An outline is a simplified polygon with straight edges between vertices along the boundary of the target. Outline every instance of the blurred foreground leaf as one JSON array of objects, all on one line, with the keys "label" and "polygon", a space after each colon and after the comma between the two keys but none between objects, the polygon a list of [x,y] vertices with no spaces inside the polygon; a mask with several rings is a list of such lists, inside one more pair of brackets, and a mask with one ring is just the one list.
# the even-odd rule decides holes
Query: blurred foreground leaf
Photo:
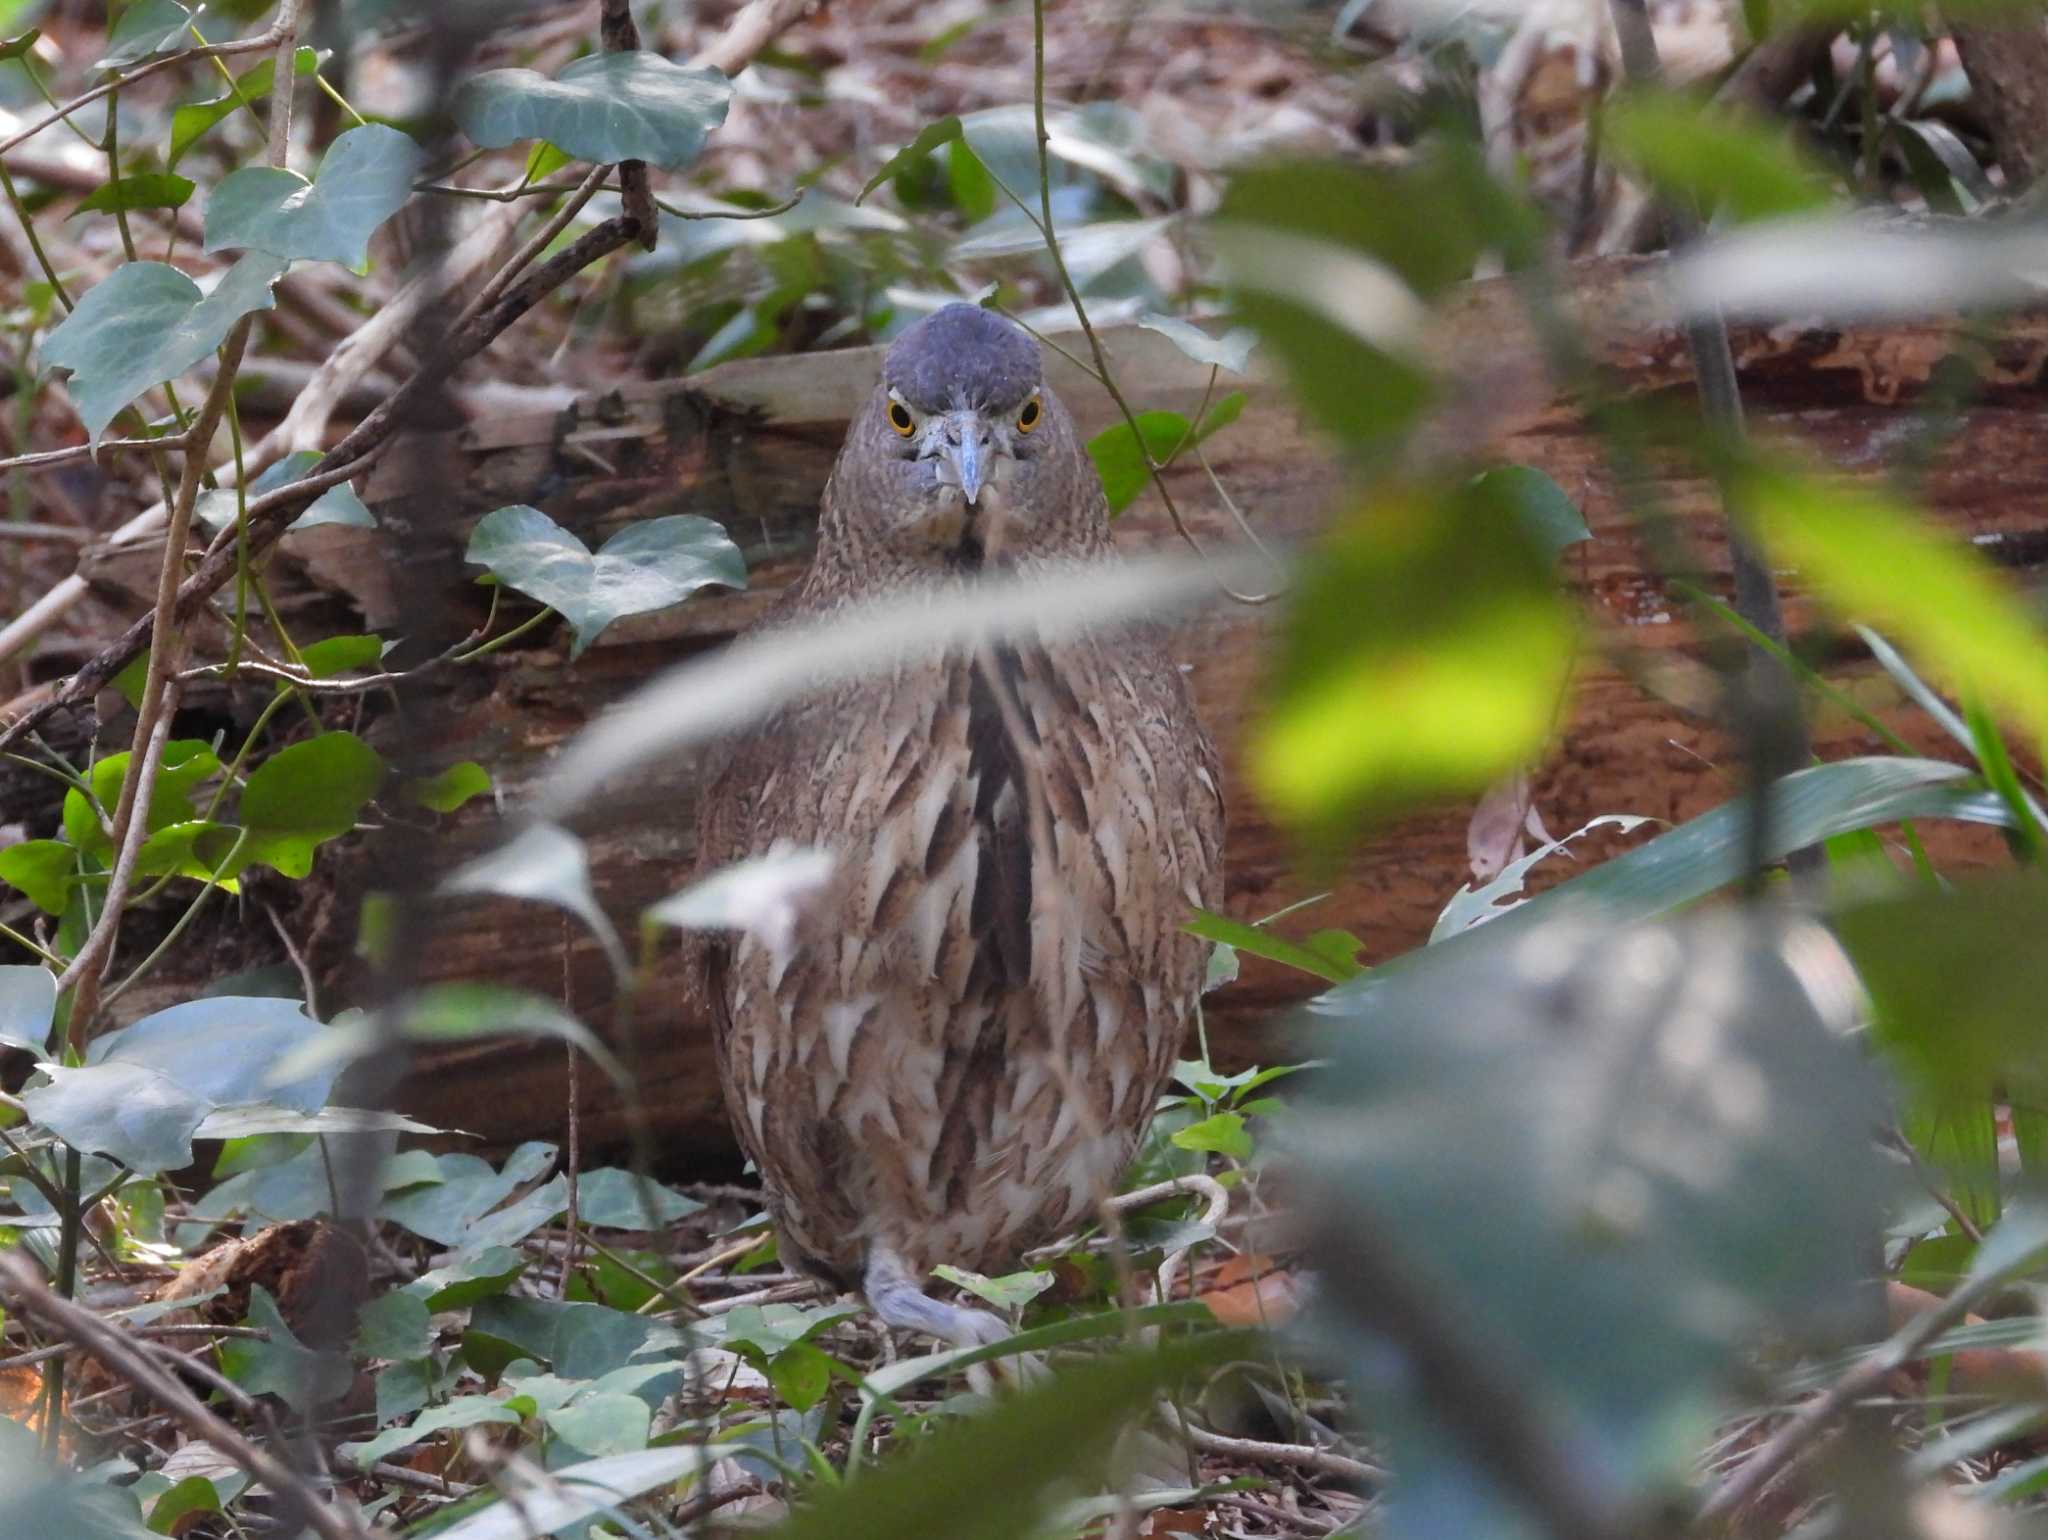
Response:
[{"label": "blurred foreground leaf", "polygon": [[1553,576],[1548,553],[1530,538],[1506,483],[1480,480],[1430,496],[1414,491],[1382,495],[1351,516],[1304,561],[1288,614],[1269,714],[1250,749],[1251,777],[1279,815],[1292,823],[1328,828],[1423,799],[1481,790],[1536,755],[1553,729],[1572,659],[1577,628]]},{"label": "blurred foreground leaf", "polygon": [[714,69],[689,69],[649,51],[590,54],[565,66],[553,80],[523,67],[493,70],[470,77],[456,93],[452,109],[463,131],[481,148],[497,148],[528,139],[546,140],[578,159],[600,164],[635,159],[672,171],[696,159],[710,133],[724,122],[732,89],[724,74]]},{"label": "blurred foreground leaf", "polygon": [[1426,978],[1397,975],[1321,1045],[1334,1059],[1287,1139],[1326,1289],[1311,1331],[1348,1360],[1364,1413],[1387,1439],[1399,1483],[1391,1497],[1390,1533],[1519,1534],[1501,1510],[1529,1496],[1498,1443],[1509,1423],[1551,1446],[1552,1476],[1589,1514],[1643,1511],[1683,1485],[1750,1344],[1766,1331],[1801,1339],[1870,1329],[1880,1318],[1866,1271],[1887,1179],[1870,1134],[1885,1108],[1877,1078],[1816,993],[1810,962],[1832,946],[1810,921],[1775,931],[1715,916],[1681,926],[1561,923],[1521,928],[1513,945],[1465,951],[1458,966]]},{"label": "blurred foreground leaf", "polygon": [[1812,211],[1829,202],[1829,177],[1794,150],[1790,129],[1721,112],[1704,111],[1698,103],[1676,93],[1633,93],[1607,108],[1602,119],[1603,140],[1665,192],[1678,194],[1709,214],[1720,210],[1739,222]]}]

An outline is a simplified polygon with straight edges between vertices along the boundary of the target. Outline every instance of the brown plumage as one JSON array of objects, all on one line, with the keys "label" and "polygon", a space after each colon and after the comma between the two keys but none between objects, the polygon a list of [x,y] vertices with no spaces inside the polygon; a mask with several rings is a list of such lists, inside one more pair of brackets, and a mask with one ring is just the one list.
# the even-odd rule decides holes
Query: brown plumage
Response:
[{"label": "brown plumage", "polygon": [[[1161,631],[1130,624],[1050,646],[1011,644],[918,663],[816,692],[730,743],[714,767],[699,816],[702,871],[789,844],[830,850],[835,872],[788,943],[750,933],[722,939],[702,954],[729,1114],[762,1176],[787,1259],[842,1287],[861,1287],[884,1320],[962,1342],[987,1340],[1001,1323],[927,1299],[918,1287],[933,1263],[1002,1271],[1026,1248],[1086,1219],[1130,1158],[1174,1061],[1202,981],[1205,948],[1181,929],[1192,908],[1218,903],[1223,812],[1215,757]],[[889,350],[876,392],[858,410],[823,497],[818,556],[764,626],[819,620],[847,602],[947,589],[985,572],[1046,573],[1111,555],[1105,498],[1066,409],[1042,384],[1037,346],[1001,317],[958,304],[914,326]]]}]

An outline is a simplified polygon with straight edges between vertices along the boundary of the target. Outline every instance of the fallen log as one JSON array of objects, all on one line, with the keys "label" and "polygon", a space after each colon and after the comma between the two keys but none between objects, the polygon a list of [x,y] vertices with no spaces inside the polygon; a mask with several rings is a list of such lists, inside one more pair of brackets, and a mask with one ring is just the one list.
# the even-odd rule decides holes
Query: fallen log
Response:
[{"label": "fallen log", "polygon": [[[818,496],[848,418],[875,378],[875,349],[732,363],[683,380],[626,385],[551,413],[511,415],[420,438],[376,471],[365,493],[384,529],[312,531],[291,541],[301,601],[391,635],[421,627],[394,554],[417,570],[460,572],[459,541],[480,514],[508,503],[533,503],[595,547],[625,525],[662,514],[696,513],[720,520],[748,555],[751,586],[615,625],[575,663],[550,629],[473,667],[439,670],[426,690],[438,753],[483,762],[498,791],[446,819],[445,866],[490,845],[568,737],[667,663],[718,643],[754,618],[809,557]],[[1448,306],[1442,340],[1445,374],[1459,386],[1441,431],[1552,475],[1582,507],[1595,537],[1568,553],[1565,573],[1592,615],[1640,660],[1627,677],[1608,655],[1589,657],[1556,752],[1532,774],[1536,805],[1558,833],[1610,811],[1686,819],[1737,791],[1740,757],[1708,718],[1696,642],[1645,565],[1599,441],[1545,377],[1509,280],[1471,283]],[[2000,560],[2029,573],[2048,565],[2048,459],[2037,452],[2048,309],[2012,317],[1992,344],[1967,343],[1959,325],[1738,328],[1734,350],[1756,432],[1802,442],[1853,477],[1883,476],[1897,451],[1919,444],[1916,407],[1944,359],[1961,353],[1977,366],[1982,388],[1921,466],[1921,493],[1942,519]],[[1309,890],[1288,844],[1232,773],[1228,911],[1253,919],[1327,888],[1305,923],[1354,931],[1373,962],[1420,943],[1444,902],[1467,877],[1467,805],[1427,809],[1377,834]],[[562,997],[601,1032],[612,1026],[611,974],[593,939],[551,907],[465,898],[443,913],[425,962],[430,977],[487,979]],[[562,1134],[568,1116],[560,1045],[496,1041],[427,1052],[397,1092],[406,1113],[478,1135],[485,1151]],[[1211,445],[1218,474],[1268,538],[1304,537],[1340,510],[1345,482],[1283,385],[1262,376],[1247,383],[1243,417]],[[616,793],[583,826],[599,901],[629,935],[642,908],[681,885],[691,865],[693,762],[688,757]],[[1691,402],[1685,343],[1659,300],[1659,261],[1645,258],[1577,267],[1562,298],[1615,387],[1636,398]],[[678,1161],[730,1151],[704,1024],[684,1008],[674,947],[661,953],[639,1015],[639,1089],[665,1152]],[[1200,704],[1232,767],[1257,709],[1271,613],[1219,598],[1178,633]],[[356,987],[355,922],[368,870],[359,850],[330,846],[307,898],[295,888],[284,927],[301,937],[328,1010]],[[1219,1058],[1239,1062],[1285,1052],[1273,1024],[1314,982],[1253,960],[1212,1002],[1207,1025]],[[1153,333],[1126,329],[1107,339],[1119,380],[1139,406],[1195,413],[1209,376]],[[1830,672],[1922,752],[1953,757],[1955,748],[1852,647],[1836,648]],[[1695,469],[1665,473],[1656,491],[1713,570],[1726,574],[1717,497]],[[1240,537],[1199,470],[1175,470],[1175,492],[1200,539],[1220,549]],[[187,947],[199,968],[280,958],[267,924],[223,915],[235,945]],[[580,1114],[586,1150],[624,1141],[621,1100],[597,1075],[583,1075]],[[1955,825],[1922,831],[1936,862],[1953,868],[2003,859],[1996,835]],[[1057,358],[1048,372],[1090,433],[1115,419],[1104,393]],[[206,977],[185,961],[122,1000],[126,1015],[186,998]],[[1814,725],[1817,752],[1831,758],[1883,749],[1852,720],[1828,712]],[[1118,524],[1127,550],[1164,546],[1176,538],[1151,493]],[[482,617],[481,593],[460,580],[444,587],[440,631],[455,636]],[[1819,618],[1790,575],[1786,609],[1794,636],[1813,634]],[[375,698],[364,703],[364,732],[382,730]],[[1593,837],[1582,861],[1620,847]]]}]

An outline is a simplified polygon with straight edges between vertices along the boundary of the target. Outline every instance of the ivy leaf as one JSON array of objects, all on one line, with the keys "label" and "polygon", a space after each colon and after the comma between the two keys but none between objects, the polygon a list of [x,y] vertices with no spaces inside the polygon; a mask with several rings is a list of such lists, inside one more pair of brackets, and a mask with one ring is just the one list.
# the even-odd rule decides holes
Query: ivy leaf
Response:
[{"label": "ivy leaf", "polygon": [[857,206],[881,184],[929,157],[937,148],[961,139],[963,126],[958,115],[950,115],[929,124],[918,133],[913,140],[895,153],[864,185],[854,201]]},{"label": "ivy leaf", "polygon": [[337,1072],[332,1066],[281,1074],[296,1051],[327,1033],[296,1001],[269,997],[223,995],[181,1002],[93,1040],[87,1052],[88,1064],[127,1063],[169,1077],[211,1105],[234,1106],[265,1102],[296,1112],[311,1114],[324,1107]]},{"label": "ivy leaf", "polygon": [[205,227],[205,250],[239,247],[288,259],[333,260],[359,272],[365,266],[370,235],[405,202],[425,155],[411,137],[384,124],[371,123],[342,132],[328,149],[313,180],[277,167],[250,167],[234,172],[222,182],[209,199]]},{"label": "ivy leaf", "polygon": [[[234,78],[233,89],[216,98],[177,107],[172,114],[172,131],[165,164],[173,171],[186,152],[220,122],[246,103],[252,105],[270,95],[273,88],[275,57],[268,57]],[[294,52],[293,75],[299,77],[314,75],[324,55],[312,48],[301,46]]]},{"label": "ivy leaf", "polygon": [[452,813],[474,798],[488,792],[493,784],[489,773],[474,760],[463,760],[433,775],[407,782],[403,793],[407,800],[440,813]]},{"label": "ivy leaf", "polygon": [[61,917],[67,907],[71,888],[77,877],[78,852],[66,842],[45,839],[26,841],[0,849],[0,879],[23,893],[45,913]]},{"label": "ivy leaf", "polygon": [[452,110],[463,132],[481,148],[498,149],[522,140],[546,139],[577,159],[606,164],[634,158],[671,171],[695,161],[708,135],[725,121],[732,86],[720,71],[682,67],[650,51],[592,54],[567,65],[553,81],[532,70],[516,68],[487,71],[472,78],[457,92]]},{"label": "ivy leaf", "polygon": [[1187,1150],[1219,1153],[1240,1160],[1248,1160],[1252,1153],[1252,1142],[1243,1117],[1236,1112],[1221,1112],[1177,1131],[1170,1136],[1174,1146]]},{"label": "ivy leaf", "polygon": [[589,1456],[615,1455],[646,1448],[653,1411],[642,1398],[617,1391],[594,1391],[581,1396],[567,1406],[549,1412],[543,1417],[549,1429],[578,1451]]},{"label": "ivy leaf", "polygon": [[[193,818],[195,812],[189,794],[195,786],[221,771],[221,764],[210,745],[200,740],[175,740],[165,747],[154,786],[146,827],[153,834]],[[73,847],[110,865],[114,856],[111,842],[83,794],[73,787],[66,795],[61,816],[65,833]],[[125,751],[107,756],[94,764],[86,779],[96,800],[110,815],[117,805],[131,761],[131,753]]]},{"label": "ivy leaf", "polygon": [[932,1268],[933,1274],[1002,1309],[1021,1309],[1056,1282],[1056,1274],[1049,1269],[1030,1269],[996,1278],[942,1264]]},{"label": "ivy leaf", "polygon": [[48,1063],[39,1066],[50,1083],[25,1089],[19,1096],[30,1118],[82,1152],[104,1155],[143,1174],[180,1169],[192,1162],[192,1138],[213,1104],[152,1067],[118,1061],[74,1068]]},{"label": "ivy leaf", "polygon": [[386,770],[381,755],[351,732],[331,731],[280,750],[250,775],[241,797],[239,815],[248,837],[244,853],[245,863],[263,862],[289,878],[309,875],[315,847],[351,831],[360,811],[376,792]]},{"label": "ivy leaf", "polygon": [[597,900],[589,873],[588,853],[581,839],[556,825],[537,822],[524,829],[510,841],[470,861],[443,880],[440,891],[453,894],[487,893],[555,905],[577,916],[593,931],[616,969],[624,970],[625,956],[614,929]]},{"label": "ivy leaf", "polygon": [[290,264],[267,254],[249,253],[234,264],[207,293],[177,268],[159,262],[128,262],[81,297],[75,310],[43,340],[43,361],[70,371],[72,395],[91,438],[96,441],[119,410],[151,385],[179,377],[214,352],[240,317],[275,305],[271,289]]},{"label": "ivy leaf", "polygon": [[[375,518],[346,483],[329,488],[286,528],[289,534],[322,524],[342,524],[375,527]],[[323,456],[316,450],[295,451],[268,466],[249,483],[245,495],[249,500],[276,490],[308,476]],[[195,517],[216,530],[236,521],[242,500],[232,487],[202,493],[195,505]]]},{"label": "ivy leaf", "polygon": [[374,634],[345,634],[319,640],[300,648],[300,657],[308,673],[315,679],[332,678],[354,669],[370,667],[382,660],[384,639]]},{"label": "ivy leaf", "polygon": [[1532,466],[1512,465],[1493,468],[1474,478],[1475,487],[1514,512],[1531,538],[1555,557],[1571,545],[1593,538],[1579,508],[1553,478]]},{"label": "ivy leaf", "polygon": [[481,1299],[506,1292],[526,1270],[530,1259],[516,1248],[496,1246],[420,1276],[404,1290],[420,1298],[431,1313],[469,1307]]},{"label": "ivy leaf", "polygon": [[1213,337],[1186,320],[1157,313],[1145,313],[1136,320],[1139,326],[1165,336],[1186,356],[1195,362],[1235,373],[1244,373],[1248,366],[1250,354],[1257,341],[1256,334],[1247,328],[1233,328],[1220,338]]},{"label": "ivy leaf", "polygon": [[744,560],[721,526],[710,520],[690,515],[673,515],[633,524],[612,537],[594,557],[583,542],[536,508],[518,504],[489,513],[474,528],[466,559],[484,566],[500,581],[561,612],[573,629],[572,658],[578,656],[610,624],[622,617],[669,608],[708,584],[745,588]]},{"label": "ivy leaf", "polygon": [[251,1284],[248,1325],[267,1331],[269,1339],[231,1338],[221,1349],[223,1371],[251,1394],[275,1394],[301,1415],[345,1395],[353,1381],[353,1370],[344,1355],[310,1349],[298,1341],[282,1317],[271,1294],[260,1284]]},{"label": "ivy leaf", "polygon": [[1677,94],[1640,92],[1608,106],[1602,116],[1602,132],[1617,154],[1634,164],[1661,188],[1726,211],[1734,221],[1749,221],[1806,212],[1825,206],[1829,200],[1829,178],[1796,154],[1791,136],[1758,122],[1727,114],[1702,112],[1698,105]]},{"label": "ivy leaf", "polygon": [[0,61],[22,57],[27,54],[41,36],[41,28],[31,28],[0,44]]},{"label": "ivy leaf", "polygon": [[139,210],[183,207],[196,189],[196,183],[171,173],[144,172],[122,177],[103,184],[80,203],[70,217],[89,212],[127,212]]},{"label": "ivy leaf", "polygon": [[107,36],[107,53],[92,66],[97,70],[118,68],[170,49],[182,39],[189,42],[187,30],[196,13],[174,0],[138,0],[124,10]]},{"label": "ivy leaf", "polygon": [[0,965],[0,1045],[25,1049],[41,1055],[44,1050],[54,1018],[56,998],[54,975],[41,965]]},{"label": "ivy leaf", "polygon": [[1118,422],[1091,439],[1085,447],[1101,478],[1113,518],[1140,495],[1152,477],[1146,460],[1163,463],[1172,455],[1207,439],[1239,416],[1247,398],[1241,393],[1231,393],[1213,404],[1197,431],[1180,412],[1152,411],[1136,414],[1137,434],[1128,422]]},{"label": "ivy leaf", "polygon": [[363,1470],[438,1432],[486,1424],[519,1424],[521,1416],[503,1402],[489,1397],[472,1395],[454,1398],[445,1404],[422,1412],[410,1425],[386,1430],[368,1441],[342,1444],[338,1452],[342,1457]]},{"label": "ivy leaf", "polygon": [[429,1306],[417,1296],[395,1291],[365,1302],[358,1315],[358,1327],[354,1341],[354,1353],[360,1358],[405,1361],[424,1357],[432,1348],[434,1334]]}]

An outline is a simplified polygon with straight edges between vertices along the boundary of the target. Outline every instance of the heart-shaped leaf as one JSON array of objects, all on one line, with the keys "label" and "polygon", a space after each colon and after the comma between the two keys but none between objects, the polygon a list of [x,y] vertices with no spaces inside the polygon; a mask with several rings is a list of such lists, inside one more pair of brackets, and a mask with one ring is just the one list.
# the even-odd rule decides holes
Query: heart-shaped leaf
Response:
[{"label": "heart-shaped leaf", "polygon": [[229,175],[214,192],[206,209],[205,240],[207,251],[237,246],[287,259],[332,260],[359,271],[365,264],[371,233],[404,203],[425,156],[411,137],[384,124],[371,123],[343,132],[328,149],[313,181],[278,167],[249,167]]},{"label": "heart-shaped leaf", "polygon": [[71,887],[77,876],[78,851],[66,842],[54,840],[31,840],[0,849],[0,879],[24,894],[46,914],[61,917],[67,905]]},{"label": "heart-shaped leaf", "polygon": [[1112,518],[1129,506],[1149,484],[1151,473],[1146,457],[1160,464],[1201,442],[1237,418],[1247,399],[1241,392],[1234,392],[1213,403],[1197,430],[1182,413],[1162,410],[1137,413],[1137,434],[1128,422],[1118,422],[1091,439],[1085,447],[1101,478]]},{"label": "heart-shaped leaf", "polygon": [[[210,745],[200,740],[175,740],[165,746],[154,785],[146,827],[152,834],[195,817],[190,791],[222,768]],[[66,793],[62,817],[66,836],[74,847],[110,865],[113,857],[112,843],[83,794],[74,788]],[[116,807],[132,759],[129,751],[110,755],[94,764],[87,778],[95,799],[110,815]]]},{"label": "heart-shaped leaf", "polygon": [[579,655],[611,622],[626,616],[669,608],[711,583],[742,589],[746,582],[743,558],[722,527],[710,520],[690,515],[672,515],[632,525],[611,538],[594,557],[583,542],[536,508],[519,504],[487,514],[473,530],[466,558],[487,568],[498,580],[560,611],[573,629],[572,658]]},{"label": "heart-shaped leaf", "polygon": [[149,209],[183,207],[195,190],[195,184],[186,178],[168,173],[145,172],[132,174],[103,184],[80,203],[71,216],[88,212],[125,212]]},{"label": "heart-shaped leaf", "polygon": [[283,748],[251,774],[241,796],[239,816],[248,837],[243,859],[248,863],[262,861],[289,878],[309,875],[314,848],[351,830],[361,809],[374,795],[384,775],[384,762],[377,752],[353,734],[336,730]]},{"label": "heart-shaped leaf", "polygon": [[0,965],[0,1045],[26,1049],[39,1054],[44,1050],[54,1017],[56,998],[54,975],[40,965]]},{"label": "heart-shaped leaf", "polygon": [[592,54],[569,64],[552,80],[534,71],[516,68],[487,71],[468,80],[455,97],[454,114],[465,135],[482,148],[500,148],[522,140],[545,139],[578,159],[602,164],[634,159],[673,170],[695,161],[708,135],[724,122],[732,88],[724,75],[715,69],[689,69],[648,51]]},{"label": "heart-shaped leaf", "polygon": [[1243,373],[1248,366],[1250,353],[1256,344],[1256,334],[1247,328],[1233,328],[1220,338],[1213,337],[1186,320],[1157,313],[1145,313],[1138,318],[1137,325],[1167,337],[1183,354],[1196,362],[1236,373]]},{"label": "heart-shaped leaf", "polygon": [[25,1089],[20,1098],[30,1118],[82,1152],[105,1155],[143,1174],[180,1169],[192,1161],[192,1137],[213,1104],[154,1068],[138,1064],[115,1062],[75,1068],[46,1063],[40,1066],[50,1083]]},{"label": "heart-shaped leaf", "polygon": [[[234,78],[233,89],[216,98],[177,107],[172,114],[172,133],[165,163],[172,171],[187,151],[210,130],[240,107],[258,102],[272,93],[275,58],[268,57]],[[311,47],[299,47],[294,54],[293,74],[297,77],[309,76],[316,72],[323,55]]]},{"label": "heart-shaped leaf", "polygon": [[950,115],[929,124],[918,133],[911,142],[896,152],[863,186],[854,203],[859,204],[885,181],[927,158],[941,146],[959,140],[962,135],[962,125],[959,116]]},{"label": "heart-shaped leaf", "polygon": [[174,0],[137,0],[123,11],[107,36],[107,51],[94,65],[94,69],[115,69],[173,48],[195,43],[186,32],[197,13]]},{"label": "heart-shaped leaf", "polygon": [[242,258],[207,293],[174,266],[149,261],[127,263],[82,296],[73,312],[43,340],[43,361],[70,371],[73,400],[92,439],[97,440],[119,410],[149,386],[178,377],[214,352],[240,317],[275,305],[271,289],[290,264],[269,254],[252,252]]},{"label": "heart-shaped leaf", "polygon": [[406,799],[440,813],[454,812],[471,800],[490,791],[492,783],[489,773],[474,760],[462,760],[433,775],[407,782],[403,788]]},{"label": "heart-shaped leaf", "polygon": [[[323,524],[343,524],[374,528],[376,519],[346,483],[329,488],[289,525],[287,532],[296,532]],[[267,467],[248,484],[246,499],[253,499],[305,478],[322,457],[318,451],[295,451]],[[233,488],[204,492],[195,503],[195,516],[211,528],[223,528],[236,520],[242,500]]]},{"label": "heart-shaped leaf", "polygon": [[353,1383],[353,1371],[345,1355],[311,1349],[299,1342],[283,1318],[272,1295],[260,1284],[251,1284],[249,1325],[267,1332],[266,1339],[238,1338],[222,1346],[222,1369],[251,1394],[274,1394],[302,1414],[341,1397]]},{"label": "heart-shaped leaf", "polygon": [[277,1084],[272,1071],[300,1048],[327,1032],[296,1001],[252,996],[214,996],[187,1001],[152,1014],[128,1026],[95,1039],[86,1054],[90,1065],[121,1062],[164,1074],[210,1105],[233,1106],[265,1102],[310,1115],[324,1106],[338,1070],[335,1066],[316,1067]]}]

